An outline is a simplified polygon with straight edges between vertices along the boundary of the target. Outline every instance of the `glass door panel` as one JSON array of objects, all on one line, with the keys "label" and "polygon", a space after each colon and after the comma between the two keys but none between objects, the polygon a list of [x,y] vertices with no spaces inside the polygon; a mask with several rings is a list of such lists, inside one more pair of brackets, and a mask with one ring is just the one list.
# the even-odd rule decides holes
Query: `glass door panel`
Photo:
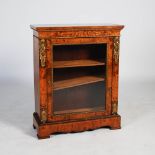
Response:
[{"label": "glass door panel", "polygon": [[53,48],[53,104],[54,114],[58,114],[73,113],[80,112],[101,111],[105,111],[105,96],[106,96],[105,92],[106,62],[106,58],[107,44],[83,44],[81,45],[54,45]]}]

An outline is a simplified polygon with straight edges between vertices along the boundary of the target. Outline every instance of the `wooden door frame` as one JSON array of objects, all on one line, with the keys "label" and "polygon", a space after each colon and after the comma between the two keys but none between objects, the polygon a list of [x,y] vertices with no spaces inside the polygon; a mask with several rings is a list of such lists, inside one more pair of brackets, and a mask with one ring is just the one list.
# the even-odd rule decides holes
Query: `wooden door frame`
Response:
[{"label": "wooden door frame", "polygon": [[[56,38],[49,40],[51,41],[47,43],[48,50],[47,51],[47,92],[47,113],[48,111],[47,121],[51,122],[52,121],[59,121],[74,120],[89,119],[106,116],[111,114],[111,99],[112,93],[111,95],[112,89],[112,52],[113,54],[112,47],[113,43],[110,37],[104,37],[100,38],[60,38]],[[86,44],[103,44],[101,43],[106,43],[107,45],[107,56],[106,61],[107,59],[106,66],[106,107],[105,105],[106,110],[104,111],[89,112],[79,113],[58,114],[54,114],[53,111],[53,96],[52,81],[51,81],[53,73],[51,75],[51,69],[53,65],[53,56],[52,58],[53,52],[53,45],[61,45]]]}]

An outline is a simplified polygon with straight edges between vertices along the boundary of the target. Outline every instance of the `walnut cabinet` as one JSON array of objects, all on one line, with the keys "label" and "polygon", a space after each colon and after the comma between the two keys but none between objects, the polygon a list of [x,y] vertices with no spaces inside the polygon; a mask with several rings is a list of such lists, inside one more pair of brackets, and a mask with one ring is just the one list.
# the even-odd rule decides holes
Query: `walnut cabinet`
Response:
[{"label": "walnut cabinet", "polygon": [[108,25],[86,26],[75,26],[37,25],[30,25],[33,30],[34,76],[35,100],[35,111],[33,115],[33,125],[36,129],[38,138],[48,138],[51,134],[56,133],[78,132],[88,130],[104,127],[108,127],[111,129],[119,129],[121,126],[121,116],[117,113],[118,107],[118,81],[119,59],[120,32],[124,26],[122,25]]}]

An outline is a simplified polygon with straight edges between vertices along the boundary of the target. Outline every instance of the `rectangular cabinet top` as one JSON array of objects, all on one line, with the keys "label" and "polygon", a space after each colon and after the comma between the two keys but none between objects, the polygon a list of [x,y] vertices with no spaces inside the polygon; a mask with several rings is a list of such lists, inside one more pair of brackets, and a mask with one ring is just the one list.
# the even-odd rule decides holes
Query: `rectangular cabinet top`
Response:
[{"label": "rectangular cabinet top", "polygon": [[33,30],[40,31],[52,31],[67,30],[110,30],[115,29],[119,30],[123,29],[124,26],[123,25],[111,24],[92,24],[94,25],[90,24],[81,25],[77,24],[73,25],[74,24],[70,25],[69,24],[67,25],[68,24],[64,25],[59,25],[51,24],[53,25],[45,24],[39,24],[35,25],[30,25],[30,26]]}]

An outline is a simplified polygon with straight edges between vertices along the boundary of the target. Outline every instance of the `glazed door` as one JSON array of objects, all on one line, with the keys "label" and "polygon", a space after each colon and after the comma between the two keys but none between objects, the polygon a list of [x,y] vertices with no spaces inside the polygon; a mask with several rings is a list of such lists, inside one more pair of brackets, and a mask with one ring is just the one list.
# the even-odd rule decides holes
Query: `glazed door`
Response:
[{"label": "glazed door", "polygon": [[50,86],[52,91],[50,92],[48,97],[50,113],[51,114],[50,121],[68,120],[83,119],[90,119],[96,117],[101,117],[109,114],[111,110],[111,85],[112,63],[112,58],[111,41],[107,38],[93,38],[93,42],[91,38],[83,38],[81,41],[78,37],[74,39],[52,39],[51,56],[52,68],[49,69],[48,74],[48,78],[51,82]]}]

